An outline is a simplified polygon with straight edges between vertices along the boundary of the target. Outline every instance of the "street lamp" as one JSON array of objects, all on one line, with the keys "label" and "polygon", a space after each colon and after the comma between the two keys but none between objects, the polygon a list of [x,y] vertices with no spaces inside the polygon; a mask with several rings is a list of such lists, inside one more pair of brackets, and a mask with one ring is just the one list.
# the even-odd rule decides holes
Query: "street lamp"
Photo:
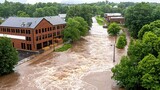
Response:
[{"label": "street lamp", "polygon": [[115,62],[115,44],[114,42],[113,49],[113,62]]},{"label": "street lamp", "polygon": [[116,35],[114,39],[115,39],[115,41],[113,47],[113,62],[115,62],[115,49],[116,39]]}]

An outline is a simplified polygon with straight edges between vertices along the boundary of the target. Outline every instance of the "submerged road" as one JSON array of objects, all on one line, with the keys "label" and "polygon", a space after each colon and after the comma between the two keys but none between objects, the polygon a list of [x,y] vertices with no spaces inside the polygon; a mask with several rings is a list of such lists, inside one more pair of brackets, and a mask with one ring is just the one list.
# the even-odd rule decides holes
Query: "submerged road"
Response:
[{"label": "submerged road", "polygon": [[113,63],[113,51],[114,37],[109,36],[107,33],[106,29],[102,28],[102,26],[99,26],[96,21],[95,18],[92,18],[93,21],[91,30],[89,31],[89,35],[85,36],[81,40],[74,43],[73,42],[73,46],[70,50],[63,52],[54,52],[47,55],[43,56],[43,58],[36,60],[31,60],[24,63],[16,67],[14,73],[4,76],[0,76],[0,90],[119,90],[114,88],[115,84],[111,77],[112,76],[111,69],[115,64],[119,62],[121,56],[126,54],[126,49],[122,50],[120,50],[116,49],[115,55],[116,57],[116,61],[117,62]]}]

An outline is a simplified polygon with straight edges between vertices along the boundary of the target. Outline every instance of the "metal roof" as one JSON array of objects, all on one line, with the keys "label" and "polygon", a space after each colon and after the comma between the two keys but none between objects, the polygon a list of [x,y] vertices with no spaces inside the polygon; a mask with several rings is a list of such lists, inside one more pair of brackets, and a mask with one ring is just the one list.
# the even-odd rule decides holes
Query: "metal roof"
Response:
[{"label": "metal roof", "polygon": [[122,16],[121,13],[105,13],[105,16]]},{"label": "metal roof", "polygon": [[51,16],[47,17],[43,17],[53,25],[65,24],[66,23],[61,17],[57,16]]},{"label": "metal roof", "polygon": [[66,22],[58,16],[52,16],[48,17],[43,17],[37,18],[23,17],[10,17],[0,25],[1,26],[15,27],[26,28],[34,28],[40,23],[42,19],[45,19],[51,23],[52,25],[65,24]]},{"label": "metal roof", "polygon": [[112,19],[124,19],[124,17],[109,17]]},{"label": "metal roof", "polygon": [[58,15],[62,18],[65,18],[66,16],[66,14],[60,14]]}]

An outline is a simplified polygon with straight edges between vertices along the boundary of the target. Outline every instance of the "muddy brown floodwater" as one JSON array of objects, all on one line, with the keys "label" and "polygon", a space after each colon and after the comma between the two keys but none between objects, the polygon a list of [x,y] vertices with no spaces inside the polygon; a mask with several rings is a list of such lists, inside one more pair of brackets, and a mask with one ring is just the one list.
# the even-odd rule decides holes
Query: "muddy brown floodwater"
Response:
[{"label": "muddy brown floodwater", "polygon": [[18,66],[16,66],[15,71],[14,73],[4,76],[0,76],[0,90],[122,90],[117,88],[115,83],[111,78],[112,75],[111,70],[112,67],[119,62],[121,56],[126,54],[126,49],[122,50],[120,50],[116,49],[116,61],[117,62],[113,63],[113,53],[114,37],[109,36],[106,31],[106,29],[103,29],[102,26],[99,26],[96,21],[95,18],[91,18],[93,19],[93,25],[90,31],[89,35],[88,35],[84,37],[79,41],[75,42],[70,50],[63,52],[54,52],[47,55],[40,59],[35,61],[33,60],[28,61]]}]

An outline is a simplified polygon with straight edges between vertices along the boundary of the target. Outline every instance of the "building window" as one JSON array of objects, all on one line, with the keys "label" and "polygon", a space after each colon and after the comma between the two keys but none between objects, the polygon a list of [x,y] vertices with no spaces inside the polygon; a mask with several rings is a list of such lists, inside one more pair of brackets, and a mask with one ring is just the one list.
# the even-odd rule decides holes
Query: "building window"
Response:
[{"label": "building window", "polygon": [[17,33],[19,33],[19,29],[17,29]]},{"label": "building window", "polygon": [[36,41],[38,41],[38,36],[36,36]]},{"label": "building window", "polygon": [[29,35],[31,33],[29,29],[28,32]]},{"label": "building window", "polygon": [[52,37],[52,34],[48,34],[48,38]]},{"label": "building window", "polygon": [[27,49],[25,47],[25,43],[21,43],[21,48],[23,49]]},{"label": "building window", "polygon": [[19,34],[20,32],[19,28],[18,30],[17,30]]},{"label": "building window", "polygon": [[20,30],[22,31],[20,32],[25,34],[25,30]]},{"label": "building window", "polygon": [[49,46],[48,45],[47,40],[46,42],[43,42],[43,47]]},{"label": "building window", "polygon": [[48,31],[50,31],[50,28],[48,28]]},{"label": "building window", "polygon": [[36,34],[38,34],[38,30],[36,30]]},{"label": "building window", "polygon": [[26,37],[27,42],[28,41],[31,41],[31,37]]},{"label": "building window", "polygon": [[65,28],[65,25],[63,25],[63,28]]},{"label": "building window", "polygon": [[54,32],[53,34],[54,38],[56,36],[56,32]]},{"label": "building window", "polygon": [[58,27],[57,25],[57,29],[60,29],[59,25]]},{"label": "building window", "polygon": [[53,27],[53,30],[55,30],[55,27]]},{"label": "building window", "polygon": [[25,34],[25,30],[23,30],[24,35]]},{"label": "building window", "polygon": [[7,32],[10,32],[10,30],[11,29],[7,28]]},{"label": "building window", "polygon": [[42,44],[40,43],[37,44],[37,49],[41,49],[42,48]]},{"label": "building window", "polygon": [[26,34],[30,34],[31,33],[30,30],[26,30]]},{"label": "building window", "polygon": [[3,32],[6,32],[6,28],[3,28]]},{"label": "building window", "polygon": [[56,33],[58,34],[57,35],[59,36],[60,35],[60,31]]},{"label": "building window", "polygon": [[39,40],[41,40],[41,36],[39,36]]},{"label": "building window", "polygon": [[18,33],[18,29],[16,29],[16,33]]},{"label": "building window", "polygon": [[32,50],[32,48],[31,44],[27,44],[27,50]]},{"label": "building window", "polygon": [[45,32],[47,32],[47,28],[45,28]]},{"label": "building window", "polygon": [[42,34],[44,32],[44,28],[42,28]]},{"label": "building window", "polygon": [[14,41],[12,44],[14,48]]},{"label": "building window", "polygon": [[45,36],[43,34],[42,38],[43,40]]},{"label": "building window", "polygon": [[50,46],[52,44],[52,40],[51,40],[48,41]]},{"label": "building window", "polygon": [[11,29],[11,32],[14,33],[16,31],[13,29]]},{"label": "building window", "polygon": [[46,33],[45,38],[47,38],[47,34]]},{"label": "building window", "polygon": [[41,33],[41,29],[39,29],[39,33]]}]

